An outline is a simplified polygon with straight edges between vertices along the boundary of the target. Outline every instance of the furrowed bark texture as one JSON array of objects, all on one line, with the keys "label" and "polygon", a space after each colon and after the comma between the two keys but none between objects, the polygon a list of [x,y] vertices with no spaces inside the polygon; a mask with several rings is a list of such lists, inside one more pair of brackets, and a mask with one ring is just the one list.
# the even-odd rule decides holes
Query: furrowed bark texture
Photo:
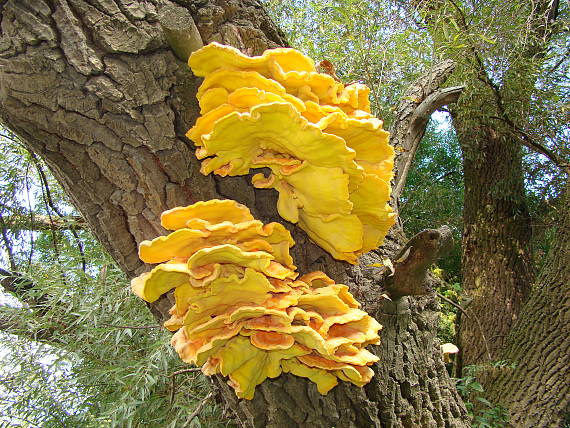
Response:
[{"label": "furrowed bark texture", "polygon": [[526,206],[522,176],[521,150],[520,143],[508,137],[508,132],[497,128],[496,124],[485,124],[480,121],[473,122],[467,116],[472,116],[472,110],[476,106],[470,105],[464,110],[458,109],[454,115],[454,124],[462,147],[465,189],[463,218],[464,224],[462,265],[463,264],[463,287],[471,301],[465,304],[469,316],[462,319],[460,333],[463,365],[468,365],[498,359],[503,344],[529,292],[532,279],[530,248],[530,217]]},{"label": "furrowed bark texture", "polygon": [[524,306],[519,316],[519,320],[509,336],[501,359],[517,365],[513,368],[501,368],[489,372],[486,388],[489,399],[494,403],[500,403],[510,409],[510,423],[516,427],[563,427],[570,410],[570,385],[568,381],[570,362],[570,275],[570,191],[567,187],[565,202],[560,205],[556,239],[530,297]]},{"label": "furrowed bark texture", "polygon": [[[172,44],[185,38],[178,27],[189,20],[171,21],[162,26],[158,19],[166,8],[194,21],[204,45],[214,40],[238,47],[249,55],[286,43],[256,0],[157,1],[97,0],[9,0],[0,2],[1,19],[0,60],[1,67],[0,116],[3,123],[19,135],[31,150],[42,156],[58,178],[102,244],[130,277],[150,268],[138,261],[137,243],[164,233],[159,221],[160,213],[166,209],[216,197],[233,198],[248,206],[259,220],[283,222],[276,213],[276,194],[269,190],[253,190],[248,177],[218,178],[201,176],[192,145],[183,137],[199,114],[195,94],[200,82],[175,55],[166,40],[165,30]],[[383,361],[374,368],[378,373],[367,388],[357,388],[343,383],[323,398],[312,383],[292,376],[283,376],[259,386],[254,401],[238,401],[223,379],[217,379],[223,400],[243,426],[258,427],[302,426],[307,427],[414,427],[467,427],[465,410],[445,370],[436,336],[438,309],[433,297],[399,299],[396,305],[378,302],[379,285],[374,283],[375,269],[366,266],[379,260],[380,252],[364,256],[361,266],[352,267],[333,259],[308,241],[306,235],[290,224],[296,243],[292,254],[301,273],[322,269],[338,282],[347,283],[365,307],[379,308],[378,317],[384,326],[382,346],[377,351]],[[402,229],[395,228],[382,250],[381,256],[394,255],[402,242]],[[157,318],[167,318],[172,301],[166,296],[150,306]],[[176,54],[185,54],[178,44]]]}]

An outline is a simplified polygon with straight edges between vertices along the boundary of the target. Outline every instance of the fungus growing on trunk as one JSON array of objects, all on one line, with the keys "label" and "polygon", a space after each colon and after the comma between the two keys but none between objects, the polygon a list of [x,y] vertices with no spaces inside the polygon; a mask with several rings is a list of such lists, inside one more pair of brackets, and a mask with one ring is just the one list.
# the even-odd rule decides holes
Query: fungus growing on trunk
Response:
[{"label": "fungus growing on trunk", "polygon": [[370,366],[379,359],[363,348],[370,344],[378,344],[380,324],[362,310],[345,285],[337,284],[323,272],[311,272],[299,278],[289,252],[294,243],[289,232],[278,223],[264,224],[254,219],[246,207],[230,200],[212,200],[167,211],[161,217],[163,227],[175,230],[169,235],[140,243],[139,252],[142,261],[161,264],[132,280],[132,291],[148,302],[156,301],[161,295],[173,290],[175,304],[170,311],[171,317],[164,326],[175,332],[171,342],[183,361],[200,366],[206,375],[220,374],[227,376],[238,397],[252,400],[257,385],[284,372],[308,378],[317,384],[317,388],[323,395],[336,385],[339,379],[361,386],[369,382],[373,374]]},{"label": "fungus growing on trunk", "polygon": [[312,240],[338,259],[357,264],[357,256],[380,246],[388,230],[394,222],[394,214],[389,206],[394,150],[388,143],[388,133],[382,129],[382,121],[370,114],[369,88],[358,83],[345,86],[329,75],[318,73],[311,59],[292,49],[275,49],[266,51],[262,56],[248,57],[231,47],[212,43],[194,52],[189,59],[189,64],[195,74],[205,78],[197,93],[202,115],[187,135],[197,147],[196,155],[202,162],[201,172],[206,175],[212,173],[222,176],[244,175],[257,168],[267,168],[272,170],[267,178],[262,173],[253,175],[252,184],[257,188],[274,188],[279,194],[277,210],[285,220],[299,225]]}]

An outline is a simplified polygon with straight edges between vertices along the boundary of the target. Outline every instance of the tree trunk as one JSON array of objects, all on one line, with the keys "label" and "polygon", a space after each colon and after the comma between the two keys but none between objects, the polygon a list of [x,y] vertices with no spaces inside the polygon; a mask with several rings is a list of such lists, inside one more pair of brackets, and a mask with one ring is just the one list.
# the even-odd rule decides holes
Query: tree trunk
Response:
[{"label": "tree trunk", "polygon": [[[97,0],[9,0],[0,2],[1,20],[0,60],[1,68],[1,121],[21,137],[28,147],[46,161],[102,244],[130,278],[148,268],[138,260],[137,243],[164,233],[158,221],[163,210],[217,197],[233,198],[248,206],[260,221],[281,221],[276,212],[276,194],[269,190],[254,190],[246,177],[202,177],[190,143],[183,136],[199,115],[195,95],[200,80],[193,76],[184,62],[176,58],[166,40],[167,36],[179,56],[184,56],[183,39],[194,47],[217,40],[253,55],[286,42],[256,0],[157,1]],[[238,400],[222,378],[217,382],[222,398],[243,426],[264,427],[302,426],[307,427],[460,427],[467,426],[466,412],[445,369],[435,334],[439,315],[434,296],[378,301],[380,285],[375,282],[373,269],[366,266],[384,256],[394,254],[402,243],[402,230],[395,228],[381,252],[367,254],[356,268],[335,260],[310,242],[304,233],[290,224],[296,243],[292,253],[301,273],[321,269],[340,283],[346,283],[371,312],[378,312],[378,320],[384,325],[382,346],[375,350],[381,358],[373,382],[363,389],[342,383],[326,396],[320,396],[312,383],[293,376],[281,376],[260,386],[253,401]],[[167,318],[170,300],[164,297],[150,307],[159,319]]]},{"label": "tree trunk", "polygon": [[570,360],[570,272],[570,184],[558,209],[559,215],[555,242],[551,249],[539,278],[521,312],[517,323],[507,340],[505,350],[501,356],[507,366],[494,369],[487,373],[486,388],[489,399],[496,403],[500,403],[510,410],[512,425],[516,427],[562,427],[570,412],[570,385],[568,381]]},{"label": "tree trunk", "polygon": [[521,149],[519,141],[513,141],[508,132],[495,124],[489,124],[473,115],[491,116],[489,104],[477,103],[475,99],[488,100],[470,86],[468,105],[463,107],[461,100],[452,120],[462,148],[465,190],[463,217],[464,226],[462,263],[463,267],[463,288],[471,300],[464,304],[470,316],[462,318],[460,333],[461,357],[464,365],[480,363],[497,359],[505,339],[514,323],[530,288],[531,279],[530,234],[530,220],[525,201],[521,164]]}]

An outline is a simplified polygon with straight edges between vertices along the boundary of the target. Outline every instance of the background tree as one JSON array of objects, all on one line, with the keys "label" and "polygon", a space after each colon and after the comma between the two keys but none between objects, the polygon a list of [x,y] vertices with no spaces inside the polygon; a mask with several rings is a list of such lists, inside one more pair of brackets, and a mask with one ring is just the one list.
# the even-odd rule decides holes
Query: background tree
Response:
[{"label": "background tree", "polygon": [[557,68],[567,61],[558,44],[567,29],[564,18],[568,8],[559,8],[558,1],[526,2],[510,2],[507,6],[492,2],[476,5],[470,2],[438,1],[417,1],[415,10],[427,26],[439,55],[455,60],[457,64],[454,78],[465,84],[466,89],[459,103],[451,108],[453,123],[462,149],[465,190],[463,217],[463,286],[470,299],[469,310],[474,316],[463,320],[461,327],[462,358],[465,364],[480,363],[498,358],[507,335],[514,323],[530,290],[534,275],[531,250],[532,224],[525,189],[523,163],[523,145],[546,156],[559,170],[551,173],[559,180],[568,170],[566,137],[556,134],[561,128],[546,130],[548,125],[535,126],[539,123],[560,123],[561,117],[545,106],[559,102],[560,88],[547,95],[539,88],[550,74],[556,79]]},{"label": "background tree", "polygon": [[[463,286],[469,297],[469,313],[475,315],[462,320],[460,342],[463,362],[469,364],[501,360],[504,367],[498,378],[493,370],[486,375],[484,383],[490,398],[509,407],[514,426],[553,426],[562,424],[568,413],[568,391],[564,374],[569,363],[566,347],[552,338],[568,334],[568,315],[569,275],[566,268],[554,261],[562,257],[564,266],[568,265],[568,253],[565,249],[567,206],[557,204],[568,190],[565,184],[569,173],[567,128],[564,124],[568,94],[561,84],[568,66],[567,43],[567,7],[555,1],[512,3],[502,6],[492,4],[475,7],[469,2],[415,2],[415,4],[442,56],[455,58],[458,65],[455,76],[467,85],[459,104],[450,106],[454,125],[462,149],[465,187],[463,254]],[[549,212],[559,219],[558,230],[551,252],[534,287],[532,287],[536,263],[531,252],[533,225],[543,224],[542,215],[532,217],[527,203],[536,199],[525,195],[523,146],[548,158],[547,175],[530,173],[529,191],[542,179],[556,185],[551,199],[556,204]],[[560,293],[554,299],[545,289],[547,279],[553,281],[553,288]],[[542,362],[545,355],[552,359],[554,368]],[[519,35],[515,38],[503,37],[510,31]],[[549,388],[540,387],[547,377]],[[545,87],[555,90],[549,93],[544,91]],[[538,319],[549,320],[544,325]],[[500,26],[504,33],[495,31]]]}]

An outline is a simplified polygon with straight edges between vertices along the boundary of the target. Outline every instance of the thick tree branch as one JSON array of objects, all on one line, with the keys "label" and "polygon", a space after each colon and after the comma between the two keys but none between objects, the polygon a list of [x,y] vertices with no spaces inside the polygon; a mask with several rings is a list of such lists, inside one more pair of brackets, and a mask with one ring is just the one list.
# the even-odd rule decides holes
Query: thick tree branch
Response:
[{"label": "thick tree branch", "polygon": [[0,283],[5,290],[13,294],[20,299],[22,297],[22,293],[30,290],[34,287],[34,283],[32,281],[18,273],[8,271],[4,269],[0,268]]},{"label": "thick tree branch", "polygon": [[60,322],[47,319],[41,323],[41,328],[31,330],[27,324],[22,320],[31,314],[19,312],[33,310],[40,316],[45,315],[46,311],[43,305],[47,300],[47,296],[42,294],[29,293],[35,289],[36,284],[32,281],[21,274],[16,272],[11,272],[4,269],[0,268],[0,284],[4,289],[15,297],[21,302],[26,305],[24,309],[16,308],[10,308],[10,311],[3,310],[0,314],[0,331],[44,343],[53,344],[58,341],[54,333],[61,327],[66,328],[67,326]]},{"label": "thick tree branch", "polygon": [[[49,296],[41,291],[34,282],[20,273],[16,272],[11,272],[4,269],[0,268],[0,284],[6,291],[10,293],[29,309],[33,311],[40,317],[45,315],[49,311],[48,304]],[[56,322],[66,329],[66,325],[58,321]],[[47,338],[47,333],[44,333],[44,339]],[[42,331],[51,329],[45,327]],[[48,319],[51,324],[54,320]]]},{"label": "thick tree branch", "polygon": [[425,132],[427,123],[432,113],[443,106],[457,101],[465,86],[456,86],[448,88],[439,89],[427,96],[416,108],[410,119],[408,130],[406,134],[406,139],[405,146],[411,149],[406,153],[405,160],[399,173],[399,179],[393,191],[394,197],[399,197],[403,189],[416,152],[420,142]]},{"label": "thick tree branch", "polygon": [[394,202],[398,199],[405,184],[407,175],[422,137],[425,132],[425,126],[430,115],[436,110],[446,104],[456,101],[463,87],[458,87],[443,89],[439,89],[454,70],[455,63],[449,59],[438,64],[431,70],[416,81],[403,96],[397,109],[396,119],[390,129],[391,137],[391,143],[396,149],[394,188],[392,195]]}]

